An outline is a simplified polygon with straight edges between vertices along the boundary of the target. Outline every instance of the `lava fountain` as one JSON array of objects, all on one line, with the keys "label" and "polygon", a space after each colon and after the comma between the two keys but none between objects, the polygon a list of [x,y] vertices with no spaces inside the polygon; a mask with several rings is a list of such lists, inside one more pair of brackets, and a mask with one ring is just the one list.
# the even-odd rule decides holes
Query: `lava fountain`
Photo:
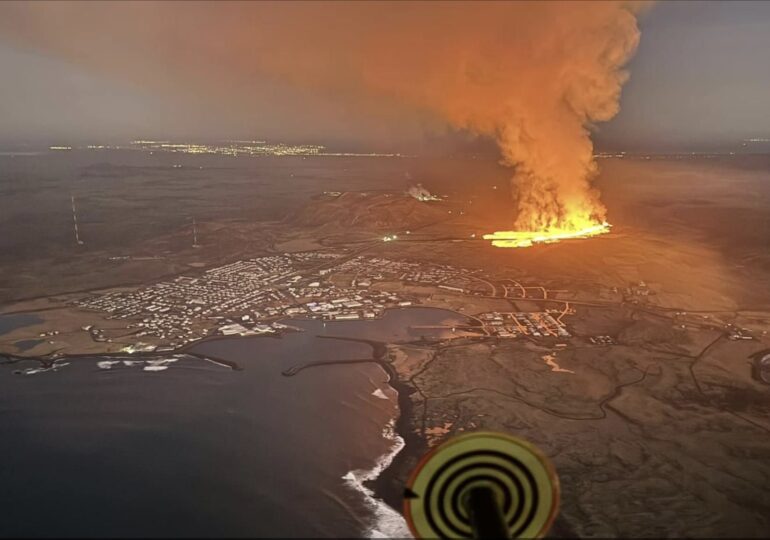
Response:
[{"label": "lava fountain", "polygon": [[[590,186],[589,182],[596,171],[595,163],[592,158],[583,157],[587,160],[587,171],[574,186],[564,182],[558,182],[544,190],[536,189],[547,183],[538,178],[531,182],[516,176],[511,180],[517,200],[518,216],[511,230],[494,232],[483,236],[484,240],[491,240],[493,246],[504,248],[522,248],[544,243],[552,243],[570,239],[587,238],[610,232],[611,227],[606,218],[606,209],[599,199],[598,191]],[[575,189],[557,189],[571,186]]]},{"label": "lava fountain", "polygon": [[586,238],[603,234],[610,232],[611,225],[605,221],[597,224],[592,224],[575,230],[558,228],[553,228],[541,231],[499,231],[482,236],[486,240],[491,240],[493,246],[507,248],[517,248],[530,247],[539,243],[551,243],[569,239]]}]

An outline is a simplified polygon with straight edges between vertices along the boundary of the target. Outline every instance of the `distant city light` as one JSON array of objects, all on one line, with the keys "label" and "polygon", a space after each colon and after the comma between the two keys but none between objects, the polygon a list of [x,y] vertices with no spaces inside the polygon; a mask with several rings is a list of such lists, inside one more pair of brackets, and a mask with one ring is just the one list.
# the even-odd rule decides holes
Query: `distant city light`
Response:
[{"label": "distant city light", "polygon": [[[121,150],[148,151],[151,155],[155,152],[168,152],[173,153],[234,156],[289,156],[350,157],[410,157],[399,153],[353,152],[330,152],[322,145],[296,145],[281,143],[271,143],[264,141],[232,140],[224,141],[220,144],[178,143],[140,139],[136,139],[125,145],[114,145],[92,144],[77,148],[91,150]],[[50,146],[49,150],[73,150],[71,146]]]}]

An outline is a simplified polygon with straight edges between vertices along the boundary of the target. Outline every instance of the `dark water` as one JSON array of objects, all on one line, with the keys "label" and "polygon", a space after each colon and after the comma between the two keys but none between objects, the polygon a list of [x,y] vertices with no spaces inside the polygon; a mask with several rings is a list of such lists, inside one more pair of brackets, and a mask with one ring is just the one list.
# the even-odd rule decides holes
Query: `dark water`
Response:
[{"label": "dark water", "polygon": [[[385,340],[409,340],[415,337],[409,325],[434,325],[458,318],[446,311],[415,308],[389,311],[382,320],[323,323],[315,321],[296,322],[307,331],[276,338],[240,338],[203,343],[194,350],[239,363],[242,372],[188,357],[170,364],[165,371],[151,372],[121,364],[101,370],[97,363],[105,358],[74,359],[57,370],[22,376],[13,372],[36,365],[29,361],[0,367],[0,535],[130,536],[358,536],[379,525],[376,508],[342,479],[349,471],[370,469],[394,444],[382,431],[395,412],[395,396],[382,369],[372,363],[312,368],[288,379],[280,371],[300,362],[370,357],[369,345],[315,337],[321,334]],[[379,389],[391,399],[381,399],[371,394]]]},{"label": "dark water", "polygon": [[0,335],[4,334],[16,329],[28,326],[42,322],[42,319],[35,315],[29,314],[13,314],[9,315],[0,315]]},{"label": "dark water", "polygon": [[31,349],[45,340],[39,339],[30,339],[28,340],[23,340],[15,342],[14,345],[22,352],[26,351]]}]

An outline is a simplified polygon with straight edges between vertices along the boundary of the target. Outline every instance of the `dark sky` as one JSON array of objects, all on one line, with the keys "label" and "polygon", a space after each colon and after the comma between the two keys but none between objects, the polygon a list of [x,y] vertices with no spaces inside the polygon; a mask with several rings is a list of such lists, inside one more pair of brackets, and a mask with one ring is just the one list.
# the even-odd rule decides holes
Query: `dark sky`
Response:
[{"label": "dark sky", "polygon": [[[404,111],[394,104],[379,108],[376,116],[366,104],[338,99],[330,106],[328,97],[265,77],[248,88],[249,107],[247,112],[223,99],[227,88],[206,100],[197,96],[159,91],[155,82],[119,77],[120,70],[97,69],[72,54],[59,54],[31,39],[20,39],[0,23],[0,143],[6,145],[24,141],[96,142],[140,137],[261,138],[356,145],[411,144],[426,130],[441,131],[441,124],[417,110]],[[748,138],[770,138],[770,2],[661,2],[640,16],[641,41],[637,53],[628,66],[631,76],[622,93],[620,113],[610,122],[598,125],[594,138],[600,150],[691,150],[732,149]],[[152,63],[153,57],[145,51],[138,61]],[[403,9],[398,2],[391,9]]]}]

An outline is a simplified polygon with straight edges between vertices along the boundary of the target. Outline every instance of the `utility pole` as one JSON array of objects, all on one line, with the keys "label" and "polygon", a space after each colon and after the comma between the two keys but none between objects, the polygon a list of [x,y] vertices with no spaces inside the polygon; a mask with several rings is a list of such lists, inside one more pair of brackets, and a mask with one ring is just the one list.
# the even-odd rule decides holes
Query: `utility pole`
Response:
[{"label": "utility pole", "polygon": [[84,243],[79,237],[78,225],[74,195],[71,194],[71,202],[73,218],[74,232],[75,239],[78,245],[83,245]]},{"label": "utility pole", "polygon": [[197,223],[194,217],[193,220],[193,242],[192,247],[194,248],[198,248],[202,247],[198,244],[197,231]]}]

